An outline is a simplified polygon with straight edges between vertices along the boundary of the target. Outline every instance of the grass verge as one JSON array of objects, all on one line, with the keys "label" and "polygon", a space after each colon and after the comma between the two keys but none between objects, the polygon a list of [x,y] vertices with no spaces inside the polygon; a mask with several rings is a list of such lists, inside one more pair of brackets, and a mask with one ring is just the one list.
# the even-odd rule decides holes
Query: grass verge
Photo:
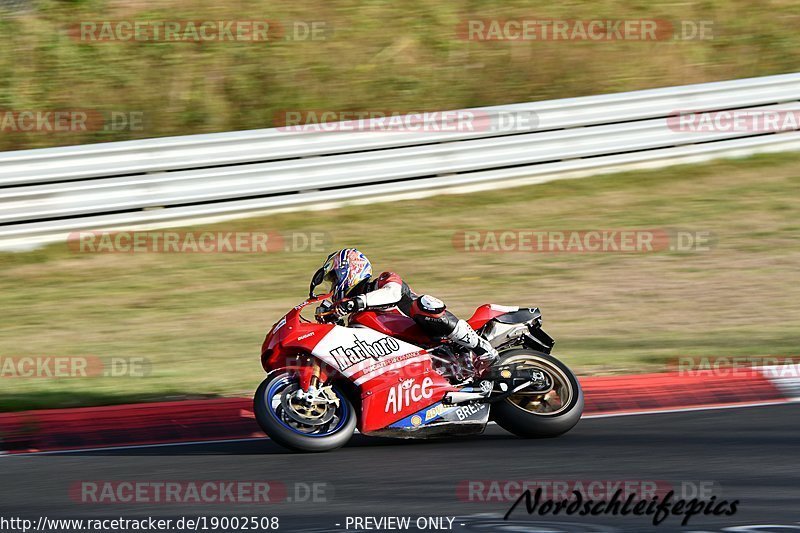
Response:
[{"label": "grass verge", "polygon": [[[141,127],[125,127],[58,133],[26,132],[4,126],[0,133],[0,150],[271,127],[277,114],[285,110],[415,112],[524,102],[800,71],[797,30],[800,4],[785,1],[766,4],[744,0],[705,0],[701,2],[639,2],[632,0],[583,1],[566,3],[519,0],[490,0],[471,2],[368,0],[334,0],[311,2],[240,0],[32,0],[0,3],[0,110],[20,111],[87,110],[143,121]],[[324,40],[281,39],[265,42],[90,42],[76,37],[80,22],[147,22],[274,20],[286,26],[314,21],[325,24]],[[678,32],[708,23],[705,38],[647,41],[585,40],[469,41],[458,37],[467,20],[527,20],[668,20]]]},{"label": "grass verge", "polygon": [[[467,195],[446,195],[420,200],[347,207],[336,210],[292,213],[196,228],[217,231],[325,231],[331,236],[330,249],[353,245],[366,252],[377,269],[396,270],[418,291],[438,295],[460,316],[484,302],[539,305],[544,314],[546,330],[558,340],[556,352],[581,373],[656,370],[671,358],[687,355],[797,354],[800,342],[800,239],[800,154],[782,154],[596,177]],[[0,255],[0,307],[4,312],[0,356],[53,355],[90,355],[102,357],[143,357],[151,364],[151,375],[142,378],[32,379],[0,377],[0,410],[93,405],[175,398],[251,394],[262,377],[257,352],[266,329],[304,296],[309,278],[326,253],[210,254],[77,254],[60,244],[35,251]],[[637,253],[467,253],[453,249],[453,234],[466,230],[507,228],[545,230],[640,229],[645,228],[712,232],[715,241],[708,251]]]}]

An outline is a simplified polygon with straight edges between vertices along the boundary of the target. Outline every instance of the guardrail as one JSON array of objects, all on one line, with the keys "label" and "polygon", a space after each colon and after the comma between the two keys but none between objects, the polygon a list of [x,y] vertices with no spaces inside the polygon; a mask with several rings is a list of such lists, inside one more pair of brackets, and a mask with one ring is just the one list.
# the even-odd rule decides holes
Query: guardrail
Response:
[{"label": "guardrail", "polygon": [[[410,193],[424,194],[451,187],[491,187],[579,176],[637,165],[662,165],[758,152],[800,149],[800,130],[765,133],[757,131],[681,131],[671,126],[676,111],[775,110],[800,114],[800,73],[776,76],[465,110],[465,115],[474,117],[473,127],[457,131],[347,131],[344,122],[339,131],[294,131],[270,129],[0,153],[0,249],[16,249],[64,239],[70,231],[182,225],[203,220],[216,220],[315,204]],[[521,122],[512,129],[496,127],[503,118],[525,115],[537,120]]]}]

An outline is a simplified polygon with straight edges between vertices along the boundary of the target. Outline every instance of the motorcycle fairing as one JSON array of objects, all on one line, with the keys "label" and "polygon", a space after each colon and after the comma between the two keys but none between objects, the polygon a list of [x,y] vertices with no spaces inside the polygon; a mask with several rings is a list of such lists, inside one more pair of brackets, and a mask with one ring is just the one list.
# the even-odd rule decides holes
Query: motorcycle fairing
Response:
[{"label": "motorcycle fairing", "polygon": [[477,331],[489,321],[505,314],[515,312],[519,310],[519,306],[505,306],[494,304],[484,304],[477,308],[473,315],[467,320],[471,327]]},{"label": "motorcycle fairing", "polygon": [[541,318],[541,313],[539,309],[535,307],[520,307],[517,311],[509,312],[499,316],[495,319],[499,322],[507,324],[529,323]]},{"label": "motorcycle fairing", "polygon": [[431,357],[425,349],[365,327],[352,328],[334,325],[311,349],[312,354],[347,378],[360,388],[362,404],[359,430],[363,432],[374,431],[441,400],[446,393],[455,389],[446,379],[433,369]]},{"label": "motorcycle fairing", "polygon": [[268,372],[273,368],[280,366],[281,358],[287,358],[297,351],[311,351],[314,345],[335,326],[328,324],[313,323],[301,320],[301,312],[307,303],[296,306],[270,328],[261,347],[261,358],[263,368]]},{"label": "motorcycle fairing", "polygon": [[418,346],[368,328],[353,328],[335,325],[311,347],[311,353],[359,386],[377,376],[380,369],[386,366],[385,361],[390,360],[394,363],[393,368],[400,368],[429,356]]},{"label": "motorcycle fairing", "polygon": [[[370,433],[371,435],[407,438],[428,438],[436,436],[478,434],[483,432],[488,421],[490,410],[488,404],[460,405],[454,406],[438,402],[393,423],[385,429]],[[473,390],[469,386],[460,390],[468,392]]]}]

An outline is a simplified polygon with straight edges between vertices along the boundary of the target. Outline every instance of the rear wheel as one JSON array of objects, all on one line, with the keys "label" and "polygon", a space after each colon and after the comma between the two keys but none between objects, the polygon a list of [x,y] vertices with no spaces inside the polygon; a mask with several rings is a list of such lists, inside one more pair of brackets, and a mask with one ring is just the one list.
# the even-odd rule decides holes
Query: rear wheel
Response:
[{"label": "rear wheel", "polygon": [[286,371],[278,371],[269,375],[258,388],[254,397],[254,410],[257,421],[264,432],[277,443],[292,450],[308,452],[318,452],[331,450],[342,446],[351,438],[356,426],[356,414],[352,404],[339,389],[331,385],[322,387],[314,399],[310,401],[299,397],[300,386],[296,377]]},{"label": "rear wheel", "polygon": [[524,390],[492,405],[492,414],[495,421],[506,430],[519,436],[532,438],[537,437],[554,437],[569,431],[579,422],[584,406],[584,398],[579,382],[570,369],[555,357],[529,349],[514,349],[502,353],[496,365],[517,364],[522,368],[542,371],[550,384],[547,390],[528,391]]}]

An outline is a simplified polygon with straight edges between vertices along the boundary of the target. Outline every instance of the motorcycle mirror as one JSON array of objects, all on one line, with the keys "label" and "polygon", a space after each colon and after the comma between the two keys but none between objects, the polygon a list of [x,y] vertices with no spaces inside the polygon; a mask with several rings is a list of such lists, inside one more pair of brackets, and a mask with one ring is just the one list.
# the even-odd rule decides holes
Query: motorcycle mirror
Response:
[{"label": "motorcycle mirror", "polygon": [[325,273],[323,268],[319,268],[312,277],[309,292],[309,298],[315,298],[314,290],[316,287],[323,283]]}]

